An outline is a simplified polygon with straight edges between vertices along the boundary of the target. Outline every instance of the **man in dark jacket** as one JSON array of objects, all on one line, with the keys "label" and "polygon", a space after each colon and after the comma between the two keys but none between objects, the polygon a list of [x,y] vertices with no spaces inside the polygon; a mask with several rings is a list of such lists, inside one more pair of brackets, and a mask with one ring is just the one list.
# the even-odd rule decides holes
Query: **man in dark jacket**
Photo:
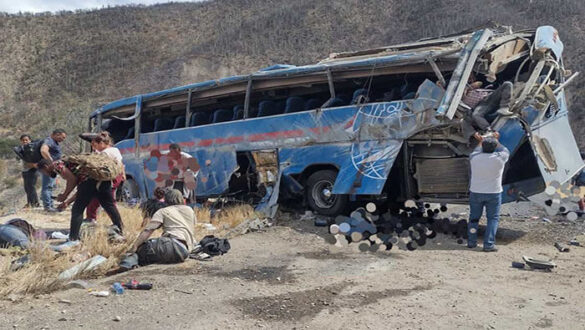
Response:
[{"label": "man in dark jacket", "polygon": [[[39,205],[38,197],[36,189],[36,184],[38,176],[36,168],[34,163],[28,163],[23,160],[22,161],[23,166],[22,170],[22,174],[25,192],[27,196],[27,203],[24,208],[29,208],[38,207]],[[23,134],[20,138],[20,142],[22,146],[26,145],[32,142],[31,138],[28,134]]]}]

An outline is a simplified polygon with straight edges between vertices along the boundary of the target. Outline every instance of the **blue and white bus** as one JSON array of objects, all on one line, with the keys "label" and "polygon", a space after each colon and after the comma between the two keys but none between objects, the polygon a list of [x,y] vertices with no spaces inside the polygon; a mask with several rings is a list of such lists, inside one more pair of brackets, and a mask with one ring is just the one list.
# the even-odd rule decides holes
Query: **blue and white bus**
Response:
[{"label": "blue and white bus", "polygon": [[[467,203],[469,179],[469,155],[474,146],[470,138],[474,127],[469,125],[470,109],[462,101],[471,77],[496,87],[509,80],[517,89],[510,107],[513,115],[491,114],[491,126],[501,134],[500,140],[512,153],[504,175],[503,202],[519,200],[543,191],[551,181],[566,182],[584,166],[569,123],[564,87],[575,76],[563,67],[563,45],[556,30],[548,25],[535,30],[512,32],[508,29],[486,29],[463,34],[361,51],[333,54],[316,64],[303,66],[274,65],[251,74],[223,78],[126,98],[104,105],[90,115],[90,130],[109,130],[123,155],[127,176],[123,191],[127,198],[151,197],[156,186],[169,186],[186,171],[194,173],[193,187],[198,198],[225,196],[258,202],[264,198],[301,201],[319,213],[331,215],[343,212],[349,202],[355,200],[373,200],[380,204],[399,203],[408,199],[450,203]],[[193,158],[188,161],[168,158],[165,153],[171,144],[177,144]]]}]

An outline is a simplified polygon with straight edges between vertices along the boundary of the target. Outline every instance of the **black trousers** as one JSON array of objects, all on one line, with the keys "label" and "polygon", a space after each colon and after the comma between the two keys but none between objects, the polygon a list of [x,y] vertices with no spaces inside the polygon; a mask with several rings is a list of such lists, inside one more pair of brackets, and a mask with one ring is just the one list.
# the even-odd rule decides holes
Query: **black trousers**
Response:
[{"label": "black trousers", "polygon": [[504,107],[509,107],[512,100],[513,88],[513,83],[506,81],[484,100],[479,103],[473,111],[472,117],[475,125],[480,129],[484,131],[489,127],[491,122],[495,119],[497,109]]},{"label": "black trousers", "polygon": [[80,183],[77,187],[77,196],[72,208],[70,227],[70,240],[78,240],[80,229],[83,219],[83,215],[84,211],[93,198],[97,198],[100,204],[112,220],[113,224],[119,228],[121,232],[123,228],[122,220],[113,198],[112,193],[112,185],[111,181],[103,181],[99,182],[93,179],[88,179]]},{"label": "black trousers", "polygon": [[36,184],[38,176],[37,174],[37,170],[33,168],[27,171],[22,172],[22,175],[24,183],[24,188],[27,198],[27,204],[30,206],[38,206],[39,202],[37,193],[36,188]]},{"label": "black trousers", "polygon": [[139,265],[143,266],[156,263],[161,264],[179,263],[184,261],[188,256],[188,252],[185,246],[172,238],[163,236],[158,238],[151,238],[138,247],[137,252]]}]

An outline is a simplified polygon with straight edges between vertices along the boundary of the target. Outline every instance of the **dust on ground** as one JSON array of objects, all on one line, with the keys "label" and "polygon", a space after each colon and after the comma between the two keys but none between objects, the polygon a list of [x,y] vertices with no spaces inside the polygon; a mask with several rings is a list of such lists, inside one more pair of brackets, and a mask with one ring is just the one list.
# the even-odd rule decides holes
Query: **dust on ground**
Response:
[{"label": "dust on ground", "polygon": [[[277,329],[400,328],[479,328],[492,329],[585,328],[585,310],[580,303],[585,292],[585,247],[571,246],[571,252],[561,253],[552,246],[555,241],[567,242],[573,236],[584,231],[582,218],[572,223],[556,217],[550,224],[532,216],[542,216],[534,209],[518,203],[503,207],[498,240],[499,252],[483,253],[479,249],[469,250],[451,237],[440,235],[415,251],[359,252],[356,246],[338,250],[325,242],[326,228],[313,226],[312,221],[302,221],[290,214],[281,215],[273,228],[230,239],[232,248],[228,254],[205,261],[189,260],[181,265],[154,265],[92,282],[105,290],[114,282],[132,279],[154,283],[151,291],[126,291],[123,295],[100,298],[91,296],[83,289],[70,289],[47,295],[29,296],[0,301],[0,316],[4,321],[1,328],[106,328],[135,329],[185,328],[238,329],[263,328]],[[511,267],[511,261],[520,261],[523,255],[552,260],[559,266],[551,272],[520,270]]]}]

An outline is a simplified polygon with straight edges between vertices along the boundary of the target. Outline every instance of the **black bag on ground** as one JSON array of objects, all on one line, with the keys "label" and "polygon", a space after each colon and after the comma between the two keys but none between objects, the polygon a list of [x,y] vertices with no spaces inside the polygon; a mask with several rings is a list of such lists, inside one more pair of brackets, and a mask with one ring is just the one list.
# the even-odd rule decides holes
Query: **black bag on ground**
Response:
[{"label": "black bag on ground", "polygon": [[191,253],[198,253],[202,252],[207,254],[211,256],[223,255],[229,251],[231,247],[229,241],[225,239],[216,238],[216,237],[212,235],[208,235],[201,239],[198,245],[200,245]]},{"label": "black bag on ground", "polygon": [[21,159],[29,163],[35,163],[39,162],[42,158],[40,150],[44,140],[36,140],[24,145],[14,147],[13,150],[17,155]]}]

